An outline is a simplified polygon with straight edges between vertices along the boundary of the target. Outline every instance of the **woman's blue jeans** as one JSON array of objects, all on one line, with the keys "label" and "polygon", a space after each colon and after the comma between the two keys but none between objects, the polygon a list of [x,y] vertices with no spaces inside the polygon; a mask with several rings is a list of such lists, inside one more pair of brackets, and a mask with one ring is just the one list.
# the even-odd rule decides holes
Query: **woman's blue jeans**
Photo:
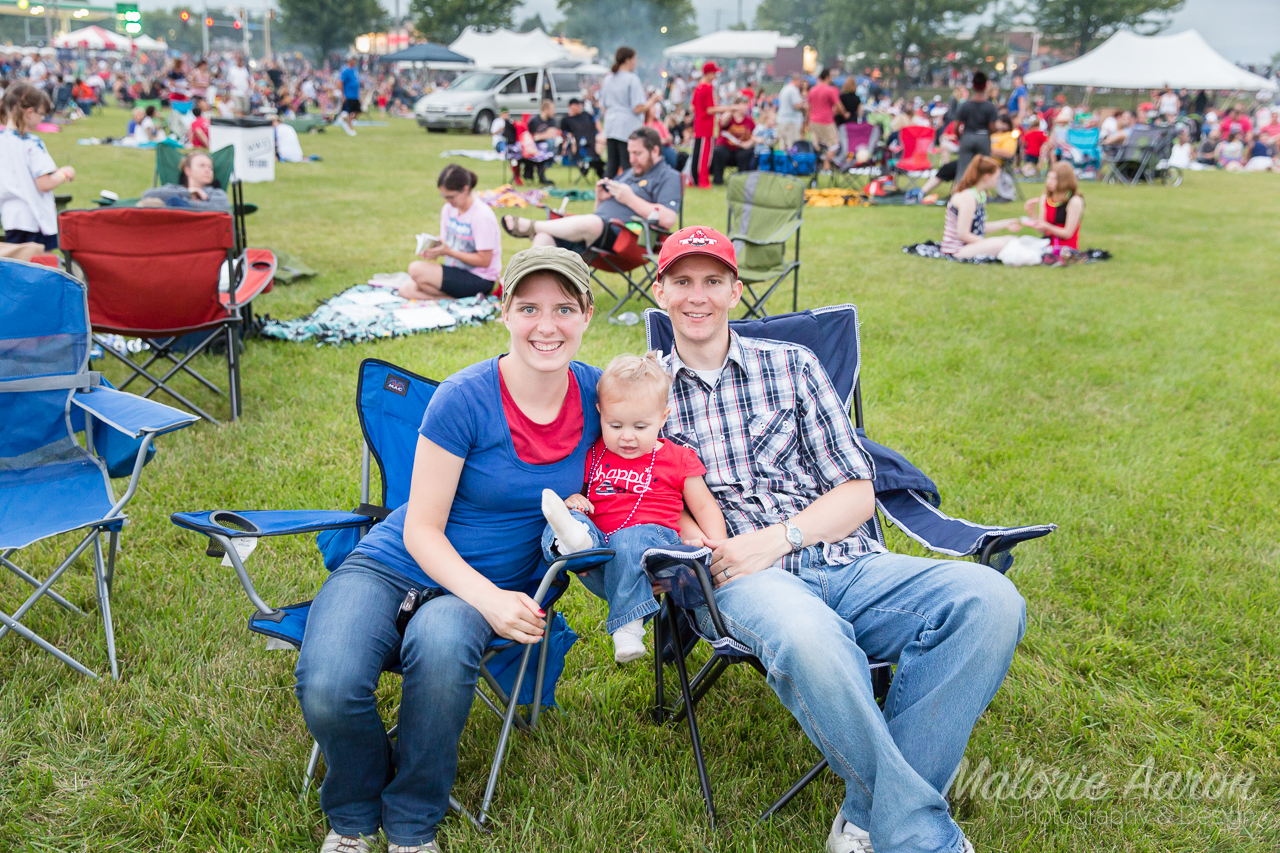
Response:
[{"label": "woman's blue jeans", "polygon": [[[327,767],[319,801],[334,830],[348,836],[372,836],[382,826],[389,843],[411,845],[431,842],[446,811],[457,768],[459,740],[472,704],[481,656],[495,635],[481,613],[454,595],[443,595],[424,604],[410,621],[402,641],[395,628],[397,610],[412,585],[405,576],[366,556],[353,553],[326,580],[311,607],[296,671],[296,691],[306,724],[321,747]],[[393,748],[377,708],[375,693],[381,671],[398,656],[404,670],[398,734]]]},{"label": "woman's blue jeans", "polygon": [[[620,529],[606,539],[601,530],[584,514],[574,511],[573,517],[587,524],[595,548],[608,548],[615,551],[615,557],[603,566],[579,576],[589,591],[608,602],[607,632],[611,634],[632,621],[646,618],[660,610],[649,582],[641,566],[641,555],[650,548],[677,545],[681,542],[677,532],[657,524],[644,524]],[[555,534],[548,525],[544,530],[542,541],[544,559],[550,564],[560,557],[551,550]]]}]

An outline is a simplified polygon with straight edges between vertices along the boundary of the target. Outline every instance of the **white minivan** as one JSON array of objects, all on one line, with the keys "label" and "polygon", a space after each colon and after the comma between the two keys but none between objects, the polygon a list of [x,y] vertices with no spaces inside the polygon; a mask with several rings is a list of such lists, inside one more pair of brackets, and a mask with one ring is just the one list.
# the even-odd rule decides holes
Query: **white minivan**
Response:
[{"label": "white minivan", "polygon": [[448,88],[424,96],[413,106],[417,123],[431,132],[443,132],[449,129],[464,129],[479,134],[488,133],[492,121],[503,107],[509,109],[514,119],[523,113],[536,114],[544,97],[555,102],[557,116],[567,115],[569,99],[585,97],[578,76],[572,68],[551,66],[543,68],[530,67],[511,70],[471,70],[458,77]]}]

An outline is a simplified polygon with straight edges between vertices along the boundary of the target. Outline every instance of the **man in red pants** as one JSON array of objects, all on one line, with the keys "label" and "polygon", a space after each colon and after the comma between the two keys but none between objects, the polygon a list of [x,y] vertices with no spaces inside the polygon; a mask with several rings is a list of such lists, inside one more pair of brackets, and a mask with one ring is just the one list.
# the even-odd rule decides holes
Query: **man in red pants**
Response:
[{"label": "man in red pants", "polygon": [[722,70],[713,62],[709,61],[702,67],[702,76],[692,95],[694,141],[691,165],[693,180],[697,187],[705,189],[710,188],[710,166],[716,139],[716,114],[725,111],[724,107],[717,106],[715,96],[713,82],[717,73]]}]

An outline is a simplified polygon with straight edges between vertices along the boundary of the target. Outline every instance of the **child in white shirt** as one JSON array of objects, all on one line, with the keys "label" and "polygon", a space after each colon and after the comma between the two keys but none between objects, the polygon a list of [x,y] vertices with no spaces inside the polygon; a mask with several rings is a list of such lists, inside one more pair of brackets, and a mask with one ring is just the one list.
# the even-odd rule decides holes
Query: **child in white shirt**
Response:
[{"label": "child in white shirt", "polygon": [[58,248],[58,231],[56,205],[53,193],[55,188],[74,179],[76,170],[70,166],[58,168],[39,137],[32,133],[40,121],[52,111],[52,104],[44,92],[26,84],[14,83],[6,92],[0,107],[6,119],[5,127],[0,132],[0,226],[5,230],[5,243],[40,243],[47,251]]}]

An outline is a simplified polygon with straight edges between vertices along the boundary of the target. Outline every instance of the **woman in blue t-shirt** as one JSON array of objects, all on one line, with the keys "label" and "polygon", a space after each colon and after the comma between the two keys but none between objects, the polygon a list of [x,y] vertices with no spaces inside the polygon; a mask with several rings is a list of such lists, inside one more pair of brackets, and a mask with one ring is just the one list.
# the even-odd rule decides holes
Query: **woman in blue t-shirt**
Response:
[{"label": "woman in blue t-shirt", "polygon": [[[510,333],[509,352],[454,373],[435,390],[420,428],[409,500],[373,529],[323,585],[311,607],[297,670],[297,694],[309,729],[320,745],[328,767],[320,801],[332,827],[323,849],[367,850],[364,840],[383,828],[391,849],[433,850],[437,824],[444,817],[457,768],[458,743],[471,706],[480,658],[495,635],[529,644],[539,641],[545,628],[544,613],[526,592],[541,566],[542,488],[566,497],[580,490],[587,451],[600,434],[596,400],[597,368],[574,361],[593,309],[588,269],[577,254],[554,247],[534,247],[514,255],[507,268],[501,316]],[[395,760],[376,705],[375,690],[384,661],[398,650],[404,672]],[[447,593],[425,602],[407,625],[402,640],[396,629],[396,614],[409,589],[440,587]]]}]

